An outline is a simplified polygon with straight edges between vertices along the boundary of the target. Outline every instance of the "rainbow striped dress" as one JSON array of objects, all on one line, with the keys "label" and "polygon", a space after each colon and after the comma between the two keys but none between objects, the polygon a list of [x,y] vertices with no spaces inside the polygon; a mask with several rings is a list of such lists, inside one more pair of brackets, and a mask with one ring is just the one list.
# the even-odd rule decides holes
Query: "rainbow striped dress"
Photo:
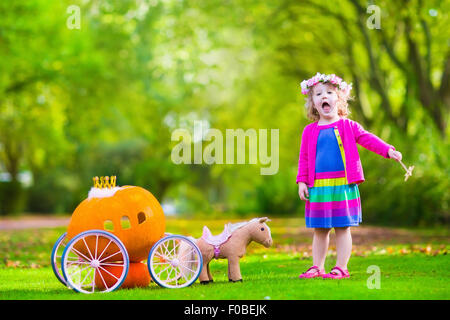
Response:
[{"label": "rainbow striped dress", "polygon": [[308,188],[309,194],[309,199],[305,204],[305,220],[307,228],[330,228],[335,227],[358,226],[362,219],[361,204],[359,190],[357,184],[348,184],[345,172],[345,156],[338,130],[333,124],[329,125],[317,126],[320,130],[317,143],[315,166],[315,178],[313,187]]}]

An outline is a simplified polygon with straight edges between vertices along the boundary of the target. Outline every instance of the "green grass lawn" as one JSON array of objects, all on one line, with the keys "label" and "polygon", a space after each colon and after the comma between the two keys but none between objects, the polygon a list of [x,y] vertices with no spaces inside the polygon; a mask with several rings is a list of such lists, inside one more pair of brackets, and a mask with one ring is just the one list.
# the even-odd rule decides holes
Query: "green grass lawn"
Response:
[{"label": "green grass lawn", "polygon": [[[421,299],[450,299],[450,266],[448,256],[431,256],[416,254],[401,256],[389,256],[353,257],[349,266],[352,275],[350,279],[336,280],[310,279],[300,280],[297,275],[311,265],[311,259],[299,260],[297,255],[281,254],[272,254],[266,258],[262,255],[249,256],[242,262],[241,267],[244,283],[229,283],[226,277],[226,263],[219,261],[211,265],[215,283],[201,286],[198,282],[190,287],[181,289],[168,289],[159,287],[152,282],[148,288],[140,289],[121,289],[111,293],[87,295],[76,293],[68,289],[58,282],[50,267],[35,269],[30,268],[18,269],[8,268],[0,270],[0,299],[169,299],[278,299]],[[380,267],[380,289],[369,289],[367,285],[368,278],[373,274],[367,273],[367,268],[372,265]],[[328,270],[332,265],[331,260],[327,265]]]},{"label": "green grass lawn", "polygon": [[[193,299],[231,299],[235,300],[250,299],[424,299],[450,299],[450,265],[448,236],[441,231],[439,238],[431,238],[419,232],[408,233],[415,242],[408,242],[404,231],[398,233],[396,237],[378,239],[368,243],[355,244],[354,254],[350,260],[349,267],[351,278],[342,280],[298,279],[298,274],[306,270],[312,263],[310,252],[311,241],[309,231],[301,228],[302,219],[275,219],[270,223],[275,244],[273,248],[267,249],[255,244],[249,246],[248,254],[241,260],[241,270],[244,282],[240,283],[228,283],[226,261],[220,260],[211,262],[211,269],[215,282],[208,285],[201,285],[197,282],[190,287],[182,289],[166,289],[151,283],[149,287],[141,289],[121,289],[111,293],[87,295],[76,293],[63,286],[55,277],[50,266],[50,254],[53,243],[66,228],[59,228],[0,232],[0,255],[3,259],[0,263],[0,299]],[[199,237],[202,225],[198,221],[175,219],[169,220],[167,231]],[[380,268],[380,289],[372,289],[368,288],[368,278],[374,275],[368,272],[368,267],[374,265]],[[207,221],[206,223],[215,234],[223,227],[224,221]],[[326,266],[328,272],[335,262],[335,253],[332,245]]]}]

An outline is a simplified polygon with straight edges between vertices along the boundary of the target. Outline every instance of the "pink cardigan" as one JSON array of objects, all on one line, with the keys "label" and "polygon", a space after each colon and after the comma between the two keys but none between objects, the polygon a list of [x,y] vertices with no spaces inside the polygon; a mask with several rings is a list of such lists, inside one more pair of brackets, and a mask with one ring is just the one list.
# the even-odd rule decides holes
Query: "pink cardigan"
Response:
[{"label": "pink cardigan", "polygon": [[[346,176],[349,184],[354,183],[358,184],[364,182],[364,177],[363,170],[358,152],[357,143],[365,148],[386,158],[389,158],[388,152],[390,148],[395,149],[393,146],[388,144],[375,135],[367,131],[358,123],[349,119],[342,119],[339,120],[331,125],[337,127],[343,143],[346,161]],[[303,182],[310,187],[314,186],[315,170],[316,146],[319,133],[318,122],[314,122],[306,126],[302,134],[299,159],[298,168],[297,183]]]}]

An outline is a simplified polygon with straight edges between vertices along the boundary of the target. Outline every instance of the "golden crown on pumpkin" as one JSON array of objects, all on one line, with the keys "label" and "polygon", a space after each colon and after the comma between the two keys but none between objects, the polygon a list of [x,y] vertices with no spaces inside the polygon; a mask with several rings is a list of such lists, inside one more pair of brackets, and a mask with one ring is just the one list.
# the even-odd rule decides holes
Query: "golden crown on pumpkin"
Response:
[{"label": "golden crown on pumpkin", "polygon": [[116,176],[112,176],[110,177],[106,176],[102,176],[99,178],[98,176],[94,176],[96,177],[93,177],[94,185],[95,188],[103,189],[104,188],[112,188],[116,187]]}]

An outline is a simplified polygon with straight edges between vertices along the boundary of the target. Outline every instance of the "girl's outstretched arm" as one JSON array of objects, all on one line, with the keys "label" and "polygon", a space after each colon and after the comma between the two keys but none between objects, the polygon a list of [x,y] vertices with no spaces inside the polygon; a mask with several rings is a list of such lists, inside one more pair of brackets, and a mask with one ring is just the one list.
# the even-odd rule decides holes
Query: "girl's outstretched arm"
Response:
[{"label": "girl's outstretched arm", "polygon": [[365,148],[386,158],[390,158],[392,153],[391,154],[390,150],[395,151],[395,147],[386,143],[382,139],[375,135],[365,130],[358,122],[352,121],[352,127],[356,142]]}]

